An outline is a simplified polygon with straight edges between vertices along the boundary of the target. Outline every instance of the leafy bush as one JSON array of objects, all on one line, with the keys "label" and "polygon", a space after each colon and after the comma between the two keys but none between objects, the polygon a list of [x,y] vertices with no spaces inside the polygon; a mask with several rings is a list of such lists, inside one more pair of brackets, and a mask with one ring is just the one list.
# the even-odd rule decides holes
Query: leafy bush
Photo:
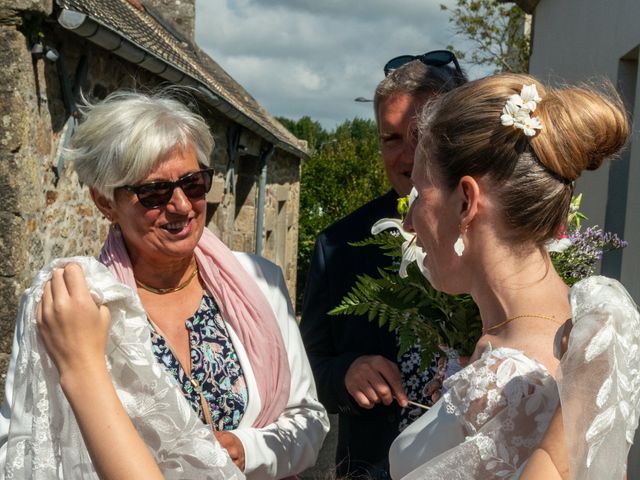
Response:
[{"label": "leafy bush", "polygon": [[337,220],[345,216],[367,202],[389,190],[390,186],[386,178],[382,161],[380,157],[377,129],[374,121],[357,118],[343,122],[334,131],[328,132],[317,122],[306,116],[296,121],[283,118],[277,119],[297,137],[307,141],[312,154],[302,165],[299,222],[297,293],[297,310],[300,311],[308,269],[316,238],[319,232]]}]

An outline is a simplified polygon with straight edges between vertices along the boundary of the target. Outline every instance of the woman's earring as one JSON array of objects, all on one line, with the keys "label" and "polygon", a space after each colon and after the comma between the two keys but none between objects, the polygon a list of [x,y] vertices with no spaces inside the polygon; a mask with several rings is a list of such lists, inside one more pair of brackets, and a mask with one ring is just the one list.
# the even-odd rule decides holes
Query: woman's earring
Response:
[{"label": "woman's earring", "polygon": [[[462,229],[453,247],[455,252],[458,257],[462,256],[465,250],[465,246],[463,238],[463,234]],[[464,228],[464,229],[465,234],[468,228],[468,225]]]},{"label": "woman's earring", "polygon": [[463,255],[465,248],[464,242],[463,240],[462,233],[460,233],[456,241],[455,242],[453,247],[456,254],[459,257]]}]

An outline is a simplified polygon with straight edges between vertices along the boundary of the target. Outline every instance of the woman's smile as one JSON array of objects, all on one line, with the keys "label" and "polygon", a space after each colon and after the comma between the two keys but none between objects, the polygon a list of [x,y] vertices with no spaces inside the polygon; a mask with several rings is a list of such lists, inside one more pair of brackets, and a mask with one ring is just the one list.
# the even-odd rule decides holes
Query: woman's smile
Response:
[{"label": "woman's smile", "polygon": [[[189,198],[180,187],[176,187],[166,205],[155,208],[147,208],[141,204],[133,192],[119,191],[113,206],[112,216],[120,226],[132,262],[135,266],[140,261],[150,265],[158,265],[177,258],[190,259],[205,227],[206,198]],[[175,148],[168,153],[148,176],[139,183],[143,184],[156,181],[174,181],[200,169],[194,147],[191,145],[183,149]]]},{"label": "woman's smile", "polygon": [[191,233],[192,219],[189,219],[184,220],[171,222],[160,226],[160,228],[166,231],[173,236],[177,238],[182,238],[186,237]]}]

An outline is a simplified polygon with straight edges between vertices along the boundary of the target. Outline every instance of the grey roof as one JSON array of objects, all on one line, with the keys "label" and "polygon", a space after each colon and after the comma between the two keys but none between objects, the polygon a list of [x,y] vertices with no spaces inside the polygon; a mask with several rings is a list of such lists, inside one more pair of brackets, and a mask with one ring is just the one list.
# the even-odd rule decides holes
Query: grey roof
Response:
[{"label": "grey roof", "polygon": [[[138,2],[126,0],[55,0],[61,9],[59,20],[62,25],[113,52],[161,76],[177,83],[189,83],[199,87],[200,91],[206,92],[211,104],[229,117],[281,148],[299,157],[308,156],[306,143],[296,138],[258,103],[248,92],[203,51],[196,46],[176,37],[143,8]],[[67,21],[67,17],[71,17],[73,21]]]}]

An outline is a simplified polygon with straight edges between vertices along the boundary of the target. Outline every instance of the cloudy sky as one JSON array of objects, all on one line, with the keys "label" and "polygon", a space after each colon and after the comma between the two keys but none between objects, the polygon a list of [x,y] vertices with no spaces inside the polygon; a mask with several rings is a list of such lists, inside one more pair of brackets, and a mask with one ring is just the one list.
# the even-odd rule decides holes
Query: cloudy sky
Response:
[{"label": "cloudy sky", "polygon": [[[382,78],[382,69],[387,60],[400,54],[418,54],[431,50],[444,48],[449,44],[459,45],[460,41],[453,36],[447,13],[440,10],[440,3],[452,4],[453,0],[197,0],[196,5],[196,42],[274,115],[296,119],[308,115],[330,129],[345,120],[357,117],[372,118],[372,104],[354,102],[355,97],[371,98],[375,87]],[[472,77],[481,75],[475,69],[464,66]]]}]

